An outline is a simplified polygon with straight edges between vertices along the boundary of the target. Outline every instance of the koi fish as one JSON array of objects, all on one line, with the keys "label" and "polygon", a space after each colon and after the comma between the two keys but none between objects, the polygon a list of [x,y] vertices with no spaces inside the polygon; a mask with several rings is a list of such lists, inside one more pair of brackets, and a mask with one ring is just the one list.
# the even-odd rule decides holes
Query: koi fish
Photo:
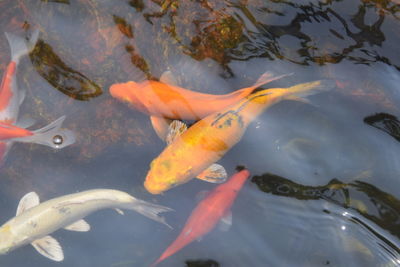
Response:
[{"label": "koi fish", "polygon": [[10,251],[27,244],[31,244],[39,253],[48,258],[55,261],[62,261],[64,257],[62,249],[57,240],[48,235],[61,228],[72,231],[86,232],[90,230],[90,225],[85,221],[82,218],[98,210],[108,208],[115,208],[120,214],[124,213],[119,209],[124,209],[133,210],[151,219],[169,226],[163,217],[157,215],[162,212],[171,211],[170,208],[150,203],[136,198],[122,191],[107,189],[95,189],[73,194],[66,195],[46,201],[40,204],[39,197],[35,192],[31,192],[25,195],[20,201],[17,210],[16,216],[8,221],[0,227],[0,254],[4,254]]},{"label": "koi fish", "polygon": [[270,106],[283,100],[295,100],[305,102],[309,102],[305,97],[333,88],[335,84],[330,81],[316,81],[312,82],[300,84],[285,89],[281,88],[267,89],[259,91],[248,96],[237,103],[225,109],[210,115],[197,122],[179,136],[176,137],[172,143],[165,148],[159,156],[152,161],[146,178],[144,184],[145,188],[152,194],[159,194],[173,187],[187,182],[200,173],[206,168],[217,161],[233,146],[240,140],[249,124],[261,113]]},{"label": "koi fish", "polygon": [[193,241],[203,236],[212,230],[216,226],[218,222],[225,224],[224,227],[229,227],[232,223],[232,216],[230,209],[236,198],[238,193],[241,189],[250,174],[248,170],[245,169],[235,174],[225,183],[217,186],[213,191],[208,194],[206,198],[201,201],[192,212],[183,229],[176,239],[153,264],[153,267],[170,256],[174,254]]},{"label": "koi fish", "polygon": [[219,95],[206,94],[193,91],[177,86],[176,82],[168,70],[161,76],[160,81],[148,80],[138,83],[132,81],[125,83],[121,83],[112,85],[109,90],[111,95],[121,101],[126,102],[131,106],[140,111],[151,116],[151,120],[153,127],[163,141],[166,133],[161,130],[166,124],[163,119],[172,119],[199,120],[210,114],[225,108],[233,104],[252,93],[257,88],[265,84],[281,78],[288,75],[274,76],[269,72],[264,73],[252,86],[238,90],[229,94]]},{"label": "koi fish", "polygon": [[29,142],[47,145],[54,148],[62,148],[75,142],[75,136],[70,130],[59,130],[65,118],[64,116],[42,128],[33,132],[25,129],[30,126],[18,121],[19,113],[19,109],[25,97],[25,91],[18,89],[16,78],[17,67],[21,58],[29,53],[36,43],[39,34],[39,30],[35,30],[30,38],[27,42],[22,38],[9,33],[5,33],[7,39],[11,50],[11,60],[6,69],[0,87],[0,159],[3,160],[14,142]]}]

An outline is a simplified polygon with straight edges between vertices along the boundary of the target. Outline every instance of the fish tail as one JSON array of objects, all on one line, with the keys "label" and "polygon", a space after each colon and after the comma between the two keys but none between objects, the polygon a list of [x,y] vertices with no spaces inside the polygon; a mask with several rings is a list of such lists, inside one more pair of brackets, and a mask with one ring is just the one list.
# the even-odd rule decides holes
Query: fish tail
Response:
[{"label": "fish tail", "polygon": [[263,85],[282,78],[294,74],[292,73],[280,75],[276,75],[271,72],[265,72],[265,73],[261,75],[258,79],[252,86],[238,90],[228,95],[229,97],[234,96],[238,96],[239,99],[243,98],[247,96],[252,93],[255,89]]},{"label": "fish tail", "polygon": [[167,226],[172,229],[172,227],[166,222],[164,217],[160,216],[159,213],[170,211],[173,211],[173,209],[163,206],[144,201],[139,199],[135,199],[134,203],[124,204],[124,208],[133,210],[151,219],[161,223]]},{"label": "fish tail", "polygon": [[253,90],[265,84],[282,78],[288,76],[292,75],[293,73],[284,74],[282,75],[278,75],[278,76],[271,72],[266,72],[262,74],[254,84],[254,85],[249,88],[253,88]]},{"label": "fish tail", "polygon": [[38,39],[39,34],[39,30],[35,29],[28,41],[21,37],[13,34],[11,33],[5,32],[6,37],[8,41],[11,51],[11,60],[17,63],[18,63],[21,57],[28,54],[34,47]]},{"label": "fish tail", "polygon": [[329,91],[335,87],[335,82],[331,80],[319,80],[315,81],[309,82],[295,85],[286,89],[277,89],[280,90],[285,90],[285,94],[284,98],[290,100],[295,100],[303,102],[308,102],[307,97],[316,94],[323,92]]},{"label": "fish tail", "polygon": [[63,116],[44,127],[40,129],[33,131],[33,135],[25,137],[15,139],[15,141],[24,142],[35,143],[49,146],[53,148],[60,149],[65,147],[74,143],[76,139],[75,135],[72,131],[64,129],[60,129],[62,124],[66,117]]}]

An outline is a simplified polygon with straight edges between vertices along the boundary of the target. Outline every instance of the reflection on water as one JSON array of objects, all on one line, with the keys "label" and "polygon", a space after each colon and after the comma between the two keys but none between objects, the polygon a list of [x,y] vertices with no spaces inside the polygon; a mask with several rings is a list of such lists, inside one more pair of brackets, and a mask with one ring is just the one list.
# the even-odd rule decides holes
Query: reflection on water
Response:
[{"label": "reflection on water", "polygon": [[[364,217],[370,220],[400,238],[400,232],[399,228],[400,220],[400,200],[392,195],[382,191],[370,184],[357,180],[351,183],[344,183],[336,179],[332,179],[326,186],[307,186],[295,183],[285,178],[270,174],[265,174],[261,176],[254,176],[252,180],[262,191],[276,195],[291,197],[301,200],[317,200],[321,199],[329,201],[341,206],[347,209],[351,209],[356,211]],[[397,249],[399,254],[400,249]]]},{"label": "reflection on water", "polygon": [[387,133],[393,137],[397,140],[400,141],[400,123],[396,116],[391,115],[386,113],[380,113],[364,118],[364,122],[370,125]]},{"label": "reflection on water", "polygon": [[[157,1],[153,0],[97,1],[69,0],[23,1],[2,0],[0,4],[0,72],[3,73],[10,59],[6,40],[2,32],[12,32],[26,37],[34,29],[40,30],[40,41],[31,55],[21,61],[18,70],[18,87],[28,89],[21,112],[43,124],[66,114],[65,127],[77,133],[77,143],[60,151],[53,151],[36,145],[16,144],[0,171],[0,223],[14,216],[18,200],[32,190],[47,199],[74,192],[97,188],[118,189],[150,202],[175,208],[175,212],[165,216],[174,229],[170,230],[132,213],[121,216],[112,211],[95,213],[86,218],[93,228],[88,233],[73,233],[61,230],[54,233],[54,237],[62,243],[66,258],[59,266],[148,266],[157,259],[168,244],[176,238],[196,203],[196,195],[202,190],[212,191],[216,186],[196,179],[159,196],[151,196],[142,186],[150,163],[166,147],[154,132],[147,116],[116,101],[108,94],[111,84],[157,79],[167,70],[171,71],[179,86],[204,93],[225,94],[250,85],[264,72],[270,71],[278,74],[295,73],[266,87],[289,87],[295,84],[322,79],[333,79],[337,86],[333,91],[310,97],[311,104],[289,101],[283,101],[262,114],[248,128],[241,141],[219,161],[231,176],[236,165],[245,165],[253,175],[252,183],[245,184],[232,209],[233,225],[227,233],[214,229],[199,242],[194,242],[166,260],[160,266],[295,266],[398,266],[400,258],[399,130],[400,78],[400,58],[398,54],[400,15],[399,1],[356,0],[346,1],[260,1],[256,0],[236,1]],[[55,266],[27,246],[0,257],[0,266]]]}]

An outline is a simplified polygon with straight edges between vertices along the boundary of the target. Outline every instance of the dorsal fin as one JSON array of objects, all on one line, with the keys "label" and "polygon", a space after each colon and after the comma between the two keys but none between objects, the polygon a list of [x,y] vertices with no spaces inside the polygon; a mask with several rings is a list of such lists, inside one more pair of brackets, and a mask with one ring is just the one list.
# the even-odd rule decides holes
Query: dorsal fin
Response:
[{"label": "dorsal fin", "polygon": [[39,196],[34,192],[31,192],[22,197],[18,205],[16,214],[17,216],[24,212],[25,211],[40,204]]}]

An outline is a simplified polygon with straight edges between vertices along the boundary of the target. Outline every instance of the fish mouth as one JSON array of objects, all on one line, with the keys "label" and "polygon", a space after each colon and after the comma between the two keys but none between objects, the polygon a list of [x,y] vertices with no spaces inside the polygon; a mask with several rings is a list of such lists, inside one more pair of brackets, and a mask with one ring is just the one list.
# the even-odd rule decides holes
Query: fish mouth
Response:
[{"label": "fish mouth", "polygon": [[144,186],[147,191],[152,194],[160,194],[169,189],[165,184],[159,183],[156,184],[152,182],[147,179],[146,179],[144,183]]}]

